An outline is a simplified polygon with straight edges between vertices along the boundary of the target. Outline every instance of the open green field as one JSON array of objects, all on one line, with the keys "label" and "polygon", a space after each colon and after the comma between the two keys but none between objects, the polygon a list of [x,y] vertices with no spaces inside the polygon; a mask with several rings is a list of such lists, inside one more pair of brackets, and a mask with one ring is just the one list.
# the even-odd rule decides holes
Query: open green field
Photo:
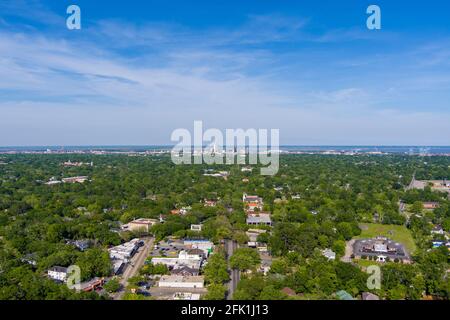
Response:
[{"label": "open green field", "polygon": [[[372,265],[377,265],[379,266],[388,264],[386,262],[384,263],[380,263],[373,260],[372,260],[357,259],[353,261],[364,270],[368,267]],[[394,263],[392,262],[387,262],[390,263]]]},{"label": "open green field", "polygon": [[367,238],[372,238],[378,236],[384,236],[389,238],[397,242],[404,244],[409,253],[414,253],[416,249],[416,246],[409,230],[405,226],[395,225],[390,225],[367,223],[362,223],[358,225],[362,230],[361,235],[355,237],[356,239]]}]

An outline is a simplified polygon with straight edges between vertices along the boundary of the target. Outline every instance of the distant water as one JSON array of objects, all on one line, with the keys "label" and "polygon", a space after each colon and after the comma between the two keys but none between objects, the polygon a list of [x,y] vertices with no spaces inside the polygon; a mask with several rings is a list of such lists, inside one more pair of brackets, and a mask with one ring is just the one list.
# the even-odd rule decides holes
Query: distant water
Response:
[{"label": "distant water", "polygon": [[[328,151],[343,152],[356,152],[360,153],[373,152],[394,153],[401,154],[450,154],[450,146],[298,146],[290,145],[288,146],[280,146],[281,151],[300,152],[324,152]],[[139,152],[165,150],[170,150],[174,146],[168,145],[159,145],[137,146],[124,145],[122,146],[40,146],[32,146],[28,147],[24,146],[12,147],[0,147],[0,152],[6,152],[11,151],[24,152],[28,151],[35,152],[43,152],[47,150],[64,152],[79,151],[98,151],[121,152]]]},{"label": "distant water", "polygon": [[450,146],[281,146],[280,149],[282,150],[296,152],[294,151],[313,152],[323,152],[327,151],[348,152],[359,152],[363,153],[368,152],[399,153],[406,154],[450,154]]}]

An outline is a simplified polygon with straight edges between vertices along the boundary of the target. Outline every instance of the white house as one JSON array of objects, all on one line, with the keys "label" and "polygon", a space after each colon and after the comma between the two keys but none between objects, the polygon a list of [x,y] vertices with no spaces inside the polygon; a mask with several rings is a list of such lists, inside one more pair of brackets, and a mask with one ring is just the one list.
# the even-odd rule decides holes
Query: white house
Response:
[{"label": "white house", "polygon": [[444,235],[445,233],[442,227],[438,225],[436,227],[435,225],[431,231],[432,234],[435,234]]},{"label": "white house", "polygon": [[54,266],[47,271],[49,278],[53,279],[54,280],[65,282],[67,278],[68,273],[67,272],[67,268],[58,266]]},{"label": "white house", "polygon": [[328,259],[329,260],[335,260],[336,258],[336,253],[334,252],[330,249],[326,249],[322,250],[322,255]]},{"label": "white house", "polygon": [[202,231],[202,224],[191,224],[190,230],[193,231]]}]

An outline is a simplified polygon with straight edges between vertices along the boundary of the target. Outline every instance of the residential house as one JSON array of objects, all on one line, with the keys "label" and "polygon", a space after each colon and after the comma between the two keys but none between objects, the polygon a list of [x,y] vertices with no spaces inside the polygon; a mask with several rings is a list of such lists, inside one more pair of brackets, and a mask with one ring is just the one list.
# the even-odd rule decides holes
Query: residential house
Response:
[{"label": "residential house", "polygon": [[363,292],[362,295],[362,300],[380,300],[379,296],[376,295],[369,292]]},{"label": "residential house", "polygon": [[432,210],[438,208],[440,206],[439,203],[440,202],[424,202],[423,205],[423,209],[427,209]]},{"label": "residential house", "polygon": [[37,266],[37,264],[35,254],[31,253],[29,254],[27,254],[20,259],[23,262],[33,266]]},{"label": "residential house", "polygon": [[327,249],[322,250],[322,255],[328,259],[329,260],[335,260],[336,258],[336,253],[332,251],[333,250],[327,248]]},{"label": "residential house", "polygon": [[296,292],[292,289],[288,287],[283,287],[285,288],[281,289],[281,292],[287,295],[288,296],[296,296]]},{"label": "residential house", "polygon": [[437,225],[436,226],[435,225],[431,231],[432,234],[444,235],[445,233],[445,232],[442,227],[443,226]]},{"label": "residential house", "polygon": [[263,208],[263,200],[262,198],[258,196],[254,196],[248,195],[245,193],[243,195],[243,200],[245,209],[252,212],[257,210],[261,211]]},{"label": "residential house", "polygon": [[56,266],[54,266],[47,271],[48,277],[54,280],[64,282],[67,280],[68,273],[68,269],[64,267]]},{"label": "residential house", "polygon": [[87,239],[83,239],[85,240],[76,240],[72,241],[70,240],[66,243],[73,245],[78,249],[81,251],[83,251],[89,248],[91,244],[91,241]]},{"label": "residential house", "polygon": [[202,231],[202,224],[191,224],[190,229],[192,231]]},{"label": "residential house", "polygon": [[215,207],[217,203],[217,201],[211,200],[206,200],[205,198],[204,202],[204,206],[209,207]]},{"label": "residential house", "polygon": [[204,286],[204,277],[202,276],[191,276],[169,275],[163,275],[160,279],[158,283],[159,288],[160,287],[171,288],[203,288]]}]

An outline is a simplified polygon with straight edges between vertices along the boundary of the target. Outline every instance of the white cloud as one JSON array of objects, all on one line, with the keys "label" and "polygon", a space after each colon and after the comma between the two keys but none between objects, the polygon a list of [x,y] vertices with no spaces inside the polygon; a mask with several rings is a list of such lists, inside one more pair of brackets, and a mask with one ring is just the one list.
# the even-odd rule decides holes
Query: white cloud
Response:
[{"label": "white cloud", "polygon": [[[204,120],[206,127],[229,128],[279,128],[283,144],[446,144],[445,137],[450,135],[447,123],[450,119],[448,111],[417,112],[418,108],[426,111],[430,104],[417,105],[412,109],[398,103],[414,102],[414,96],[424,89],[438,85],[441,89],[449,84],[447,76],[436,73],[424,66],[410,68],[413,62],[422,61],[423,56],[420,52],[405,56],[399,55],[337,57],[326,49],[303,52],[276,53],[267,46],[252,48],[253,44],[299,40],[305,22],[301,20],[288,20],[275,16],[254,16],[241,28],[230,30],[210,30],[198,32],[178,26],[134,26],[112,21],[102,22],[94,28],[85,30],[87,36],[68,38],[49,37],[38,33],[0,32],[0,145],[123,144],[149,144],[168,143],[171,131],[182,126],[190,129],[194,120]],[[129,44],[145,47],[136,50],[135,55],[120,54]],[[397,72],[412,69],[427,77],[419,78]],[[444,63],[445,50],[434,59],[434,64]],[[406,56],[408,61],[406,66],[400,63]],[[432,128],[444,127],[438,132]],[[373,61],[380,63],[376,69]],[[266,25],[263,32],[257,31]]]}]

